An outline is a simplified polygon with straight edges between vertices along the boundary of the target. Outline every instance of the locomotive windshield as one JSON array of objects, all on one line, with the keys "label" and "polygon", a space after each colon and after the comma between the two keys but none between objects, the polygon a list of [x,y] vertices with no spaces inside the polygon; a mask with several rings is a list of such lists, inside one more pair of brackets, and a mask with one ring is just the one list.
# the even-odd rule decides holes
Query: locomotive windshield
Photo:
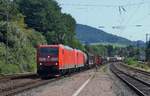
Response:
[{"label": "locomotive windshield", "polygon": [[58,55],[58,48],[40,48],[39,51],[40,54],[47,54],[54,55]]}]

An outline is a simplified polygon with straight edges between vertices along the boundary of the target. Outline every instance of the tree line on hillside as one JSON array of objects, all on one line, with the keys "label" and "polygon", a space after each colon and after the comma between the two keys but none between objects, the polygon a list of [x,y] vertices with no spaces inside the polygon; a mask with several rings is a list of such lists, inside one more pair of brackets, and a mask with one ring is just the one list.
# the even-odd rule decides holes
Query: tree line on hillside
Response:
[{"label": "tree line on hillside", "polygon": [[98,44],[102,43],[113,44],[123,45],[121,46],[126,45],[132,45],[133,43],[133,42],[125,38],[121,37],[111,34],[108,33],[100,29],[95,28],[90,26],[79,24],[77,24],[76,29],[77,36],[80,41],[86,44],[87,43],[94,44],[98,43],[96,44],[100,43]]},{"label": "tree line on hillside", "polygon": [[94,54],[100,55],[106,57],[104,56],[108,57],[106,56],[111,57],[112,57],[116,55],[118,56],[130,58],[135,58],[133,59],[139,60],[141,55],[143,55],[144,52],[145,54],[144,49],[145,48],[140,48],[136,47],[129,45],[131,46],[121,47],[110,45],[85,45],[85,49],[89,52],[93,53]]},{"label": "tree line on hillside", "polygon": [[68,45],[74,48],[84,49],[83,48],[82,44],[76,39],[75,34],[75,30],[76,22],[74,18],[71,15],[64,13],[61,12],[61,8],[56,1],[52,0],[0,0],[0,73],[14,73],[18,72],[35,71],[36,67],[36,61],[35,57],[36,53],[36,46],[40,44],[63,44]]}]

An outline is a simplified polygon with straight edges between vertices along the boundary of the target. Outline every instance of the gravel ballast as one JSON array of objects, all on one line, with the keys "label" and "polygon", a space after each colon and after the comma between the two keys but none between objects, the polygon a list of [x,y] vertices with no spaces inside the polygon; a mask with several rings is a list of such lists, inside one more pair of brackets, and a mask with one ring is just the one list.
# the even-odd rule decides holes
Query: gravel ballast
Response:
[{"label": "gravel ballast", "polygon": [[[108,64],[100,67],[98,71],[97,71],[94,69],[89,70],[84,72],[79,73],[69,77],[64,78],[54,82],[52,82],[46,85],[38,87],[28,91],[21,93],[15,96],[137,96],[132,90],[115,76],[109,69],[109,65]],[[82,86],[89,78],[91,78],[89,81],[77,95],[74,95]]]}]

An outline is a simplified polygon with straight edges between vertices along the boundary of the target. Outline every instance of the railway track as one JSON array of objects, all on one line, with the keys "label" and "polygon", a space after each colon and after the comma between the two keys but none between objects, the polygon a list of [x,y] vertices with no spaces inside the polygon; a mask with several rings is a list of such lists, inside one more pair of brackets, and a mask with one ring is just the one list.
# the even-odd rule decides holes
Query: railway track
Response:
[{"label": "railway track", "polygon": [[30,89],[35,88],[39,86],[40,86],[56,81],[61,79],[65,77],[53,78],[43,80],[36,75],[38,74],[20,74],[18,75],[13,75],[1,76],[0,79],[0,96],[14,96],[14,95],[25,91]]},{"label": "railway track", "polygon": [[0,96],[12,96],[18,93],[34,88],[48,83],[58,80],[58,78],[54,78],[47,80],[41,80],[37,75],[33,73],[34,74],[22,74],[2,76],[0,78]]},{"label": "railway track", "polygon": [[129,69],[130,70],[135,71],[133,72],[141,73],[145,75],[150,76],[150,72],[148,72],[138,69],[130,67],[124,64],[119,64],[122,66]]},{"label": "railway track", "polygon": [[19,75],[15,76],[10,76],[0,77],[0,96],[14,96],[16,94],[23,92],[27,90],[29,90],[33,88],[35,88],[39,86],[45,85],[46,84],[51,83],[64,78],[72,76],[76,74],[79,74],[80,72],[89,71],[87,70],[83,70],[79,72],[77,72],[63,76],[56,78],[52,78],[43,80],[40,78],[35,74],[21,75],[23,76]]},{"label": "railway track", "polygon": [[0,96],[8,96],[13,95],[13,94],[21,91],[22,90],[23,92],[23,88],[24,87],[25,87],[27,88],[24,88],[25,89],[26,89],[28,88],[26,86],[30,84],[34,84],[38,81],[38,77],[37,75],[33,73],[34,74],[29,73],[31,74],[23,74],[11,75],[1,76],[0,79]]},{"label": "railway track", "polygon": [[3,82],[1,83],[8,82],[10,80],[19,79],[24,78],[28,78],[33,77],[31,78],[36,77],[38,76],[34,73],[27,73],[25,74],[21,74],[7,75],[1,75],[0,78],[0,83]]},{"label": "railway track", "polygon": [[145,82],[150,85],[150,73],[145,71],[139,70],[132,67],[130,67],[124,64],[120,63],[116,65],[118,66],[117,67],[121,70],[128,74],[129,74],[134,77],[144,82]]},{"label": "railway track", "polygon": [[150,84],[146,82],[144,82],[144,81],[137,78],[129,74],[128,74],[125,72],[116,67],[116,65],[115,64],[111,64],[110,66],[110,70],[118,77],[128,85],[129,85],[129,87],[133,89],[138,95],[143,96],[150,96]]},{"label": "railway track", "polygon": [[3,89],[3,91],[1,91],[0,96],[12,96],[16,94],[30,89],[35,88],[42,85],[47,84],[51,82],[56,81],[56,77],[55,79],[45,80],[36,80],[33,82],[28,83],[19,85],[20,86],[10,87],[7,89]]}]

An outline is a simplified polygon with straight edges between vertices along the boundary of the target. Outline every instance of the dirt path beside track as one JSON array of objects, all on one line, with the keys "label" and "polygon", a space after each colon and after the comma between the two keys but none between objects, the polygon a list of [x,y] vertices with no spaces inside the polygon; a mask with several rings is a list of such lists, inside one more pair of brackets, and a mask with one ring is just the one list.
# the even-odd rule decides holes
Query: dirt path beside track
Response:
[{"label": "dirt path beside track", "polygon": [[22,93],[15,96],[137,96],[122,82],[115,76],[110,72],[109,68],[109,64],[106,65],[104,65],[99,68],[97,72],[95,69],[94,69],[79,73],[79,74],[74,75],[70,77],[67,77],[63,79],[59,80],[55,82],[53,82],[44,86],[38,87],[40,88],[33,89],[27,92]]}]

